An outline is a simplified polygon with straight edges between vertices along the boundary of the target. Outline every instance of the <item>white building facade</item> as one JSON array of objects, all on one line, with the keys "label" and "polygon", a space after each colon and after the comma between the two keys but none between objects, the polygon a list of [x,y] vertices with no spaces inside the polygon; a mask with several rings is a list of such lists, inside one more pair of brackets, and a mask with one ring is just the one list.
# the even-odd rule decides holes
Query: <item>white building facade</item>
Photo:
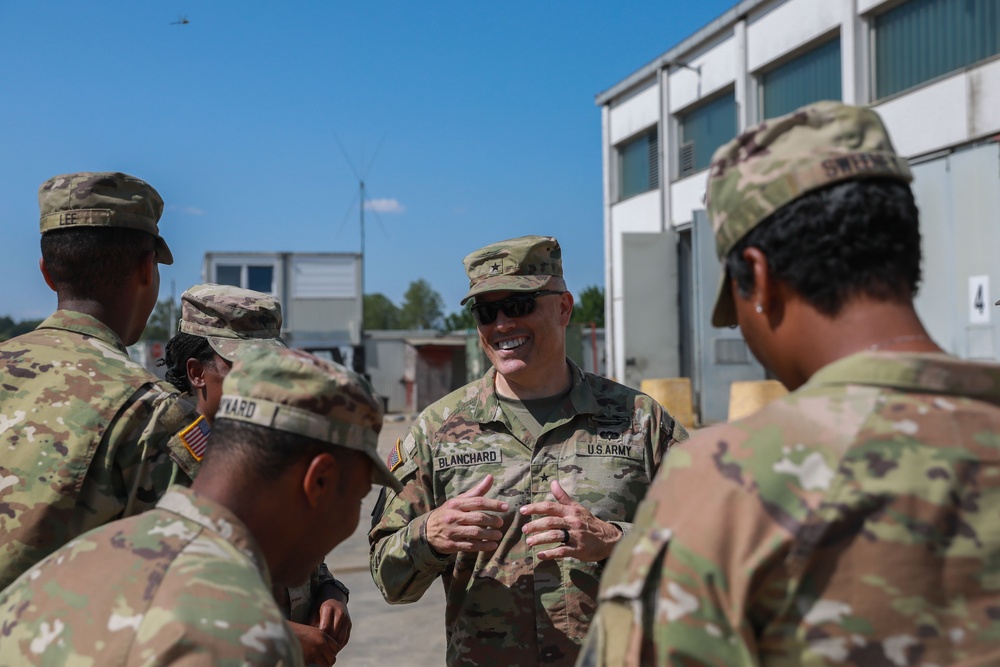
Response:
[{"label": "white building facade", "polygon": [[1000,59],[1000,0],[746,0],[600,95],[604,173],[607,352],[609,373],[636,387],[643,378],[691,376],[704,422],[723,419],[729,380],[763,378],[763,371],[747,352],[738,331],[712,329],[707,322],[719,274],[713,240],[702,210],[708,164],[714,150],[750,125],[820,99],[838,99],[875,108],[887,124],[897,151],[912,162],[923,237],[924,278],[917,306],[934,338],[947,350],[962,357],[996,359],[1000,350],[1000,307],[993,313],[993,302],[1000,292]]}]

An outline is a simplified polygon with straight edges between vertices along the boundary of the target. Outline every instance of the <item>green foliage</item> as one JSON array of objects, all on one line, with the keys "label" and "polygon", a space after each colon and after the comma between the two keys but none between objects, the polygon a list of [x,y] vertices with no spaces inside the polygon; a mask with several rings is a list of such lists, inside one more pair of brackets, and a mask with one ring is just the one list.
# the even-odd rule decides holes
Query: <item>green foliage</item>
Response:
[{"label": "green foliage", "polygon": [[8,316],[0,316],[0,341],[5,341],[33,330],[43,321],[41,319],[37,319],[17,321]]},{"label": "green foliage", "polygon": [[604,289],[595,285],[583,289],[579,295],[579,299],[575,302],[571,322],[586,325],[593,321],[599,327],[604,327],[605,321],[605,300]]},{"label": "green foliage", "polygon": [[450,332],[459,332],[476,328],[476,323],[472,314],[471,307],[472,302],[470,301],[460,310],[449,314],[444,318],[443,325],[443,331]]},{"label": "green foliage", "polygon": [[389,330],[401,328],[401,311],[388,297],[380,293],[364,294],[364,330]]},{"label": "green foliage", "polygon": [[437,329],[442,325],[443,311],[443,300],[439,293],[434,290],[426,280],[419,279],[411,283],[404,295],[401,309],[401,323],[403,329]]},{"label": "green foliage", "polygon": [[176,322],[180,316],[180,307],[169,298],[158,301],[154,307],[141,336],[139,340],[168,341],[171,337],[171,326],[176,333]]}]

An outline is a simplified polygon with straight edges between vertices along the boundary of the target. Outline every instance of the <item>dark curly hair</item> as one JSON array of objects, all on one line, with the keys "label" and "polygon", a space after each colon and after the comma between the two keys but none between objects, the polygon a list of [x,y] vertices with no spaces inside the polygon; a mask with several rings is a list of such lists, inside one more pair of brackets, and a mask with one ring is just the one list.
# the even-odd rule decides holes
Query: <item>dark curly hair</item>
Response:
[{"label": "dark curly hair", "polygon": [[167,369],[165,379],[182,392],[190,393],[192,389],[187,374],[186,366],[188,359],[194,358],[205,364],[214,360],[214,352],[207,338],[181,332],[171,338],[166,345],[164,363]]},{"label": "dark curly hair", "polygon": [[869,179],[838,184],[808,193],[779,209],[739,241],[726,257],[725,267],[743,297],[749,296],[754,284],[753,274],[743,257],[744,248],[756,247],[766,255],[770,274],[793,289],[818,311],[828,316],[835,316],[849,299],[863,294],[881,301],[909,301],[916,295],[921,278],[921,239],[918,224],[918,213],[911,190],[903,183],[885,179]]}]

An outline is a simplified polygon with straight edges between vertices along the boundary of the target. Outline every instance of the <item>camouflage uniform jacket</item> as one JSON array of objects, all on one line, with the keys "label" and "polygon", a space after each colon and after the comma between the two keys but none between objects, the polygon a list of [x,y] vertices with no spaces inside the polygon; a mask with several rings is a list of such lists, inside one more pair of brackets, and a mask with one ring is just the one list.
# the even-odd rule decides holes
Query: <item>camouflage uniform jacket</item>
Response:
[{"label": "camouflage uniform jacket", "polygon": [[1000,366],[959,360],[941,354],[861,353],[835,362],[816,373],[805,386],[741,421],[706,430],[672,452],[639,511],[635,531],[616,548],[601,584],[600,607],[578,665],[953,665],[997,665],[1000,657]]},{"label": "camouflage uniform jacket", "polygon": [[228,509],[184,487],[173,486],[152,511],[97,528],[70,542],[30,569],[0,595],[0,665],[97,665],[109,667],[164,667],[168,665],[255,666],[302,665],[301,646],[284,622],[271,594],[270,578],[264,557],[246,526]]},{"label": "camouflage uniform jacket", "polygon": [[45,320],[36,330],[0,344],[0,482],[0,589],[6,586],[30,566],[77,535],[109,521],[150,509],[173,481],[189,481],[199,463],[175,434],[198,419],[196,405],[172,393],[144,368],[130,360],[118,336],[94,317],[61,309]]},{"label": "camouflage uniform jacket", "polygon": [[[529,665],[573,662],[595,609],[598,584],[604,564],[567,559],[536,562],[536,553],[552,546],[527,547],[521,528],[533,517],[521,516],[519,506],[552,499],[549,480],[558,480],[566,491],[598,518],[613,523],[626,532],[665,452],[675,441],[687,438],[686,432],[650,397],[601,377],[584,373],[572,363],[573,386],[562,404],[553,412],[536,442],[520,425],[509,423],[494,392],[494,369],[481,380],[455,391],[426,409],[396,451],[400,459],[392,468],[405,487],[399,497],[388,490],[374,511],[371,535],[371,571],[386,600],[393,603],[416,601],[440,574],[446,590],[447,662],[452,665],[484,664]],[[486,496],[509,502],[497,551],[438,557],[425,540],[427,513],[478,483],[488,473],[496,480]]]}]

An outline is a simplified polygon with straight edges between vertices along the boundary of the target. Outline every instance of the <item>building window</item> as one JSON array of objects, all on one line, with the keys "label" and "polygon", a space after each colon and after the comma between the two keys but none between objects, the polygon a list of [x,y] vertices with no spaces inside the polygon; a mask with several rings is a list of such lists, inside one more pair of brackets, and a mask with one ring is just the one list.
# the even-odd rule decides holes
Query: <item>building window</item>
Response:
[{"label": "building window", "polygon": [[618,201],[623,200],[635,195],[655,189],[659,187],[659,165],[658,134],[655,128],[653,130],[623,143],[618,146]]},{"label": "building window", "polygon": [[763,118],[771,118],[789,113],[807,104],[822,100],[842,100],[841,46],[839,37],[821,45],[794,59],[764,73],[761,78]]},{"label": "building window", "polygon": [[274,265],[217,264],[215,268],[215,280],[216,284],[228,285],[273,294],[275,290],[273,281],[274,275]]},{"label": "building window", "polygon": [[273,266],[267,265],[263,266],[247,266],[247,289],[268,293],[273,293]]},{"label": "building window", "polygon": [[960,69],[1000,53],[1000,4],[995,0],[910,0],[904,4],[876,17],[874,21],[875,61],[875,92],[877,98],[883,98],[915,86],[934,78]]},{"label": "building window", "polygon": [[216,272],[215,283],[222,285],[226,285],[238,287],[242,286],[242,265],[220,265],[216,265]]},{"label": "building window", "polygon": [[732,92],[703,105],[678,117],[680,129],[679,165],[678,176],[683,178],[708,167],[714,152],[717,148],[735,137],[737,130],[737,115],[735,97]]}]

